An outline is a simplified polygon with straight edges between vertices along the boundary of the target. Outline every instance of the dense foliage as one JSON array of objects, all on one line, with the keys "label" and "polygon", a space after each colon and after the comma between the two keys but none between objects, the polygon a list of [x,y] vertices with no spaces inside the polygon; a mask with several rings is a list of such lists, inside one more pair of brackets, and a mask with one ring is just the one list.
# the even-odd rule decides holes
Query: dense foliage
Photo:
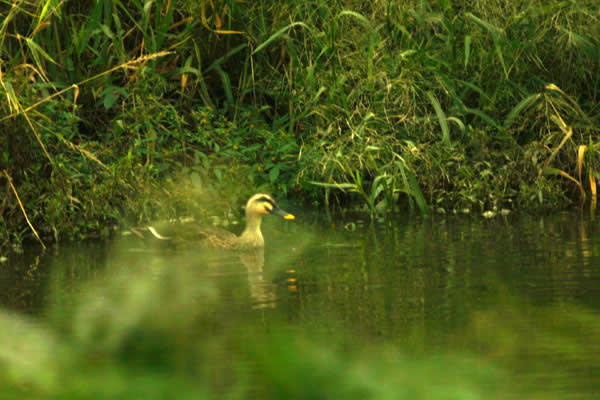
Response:
[{"label": "dense foliage", "polygon": [[374,213],[397,208],[482,211],[504,208],[524,210],[554,209],[595,196],[597,138],[600,114],[600,11],[596,1],[465,0],[461,1],[278,1],[192,0],[121,1],[117,0],[45,1],[0,1],[0,106],[1,238],[5,245],[31,236],[35,227],[42,238],[78,238],[110,233],[109,228],[124,221],[131,223],[188,211],[222,197],[237,206],[251,191],[268,190],[280,198],[289,194],[313,204],[361,205]]}]

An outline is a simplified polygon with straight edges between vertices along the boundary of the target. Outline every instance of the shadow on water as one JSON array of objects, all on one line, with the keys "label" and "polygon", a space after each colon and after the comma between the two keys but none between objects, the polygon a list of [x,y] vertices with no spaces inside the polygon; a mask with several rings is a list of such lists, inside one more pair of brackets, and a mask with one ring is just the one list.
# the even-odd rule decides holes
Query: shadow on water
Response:
[{"label": "shadow on water", "polygon": [[145,398],[267,398],[422,399],[592,398],[600,386],[600,271],[600,236],[594,222],[571,213],[544,218],[522,217],[489,220],[452,217],[410,220],[394,219],[377,226],[339,222],[333,225],[308,216],[294,224],[265,224],[266,249],[248,253],[164,248],[123,237],[108,245],[90,244],[11,259],[1,265],[2,304],[0,346],[0,381],[8,398],[131,398],[143,394]]}]

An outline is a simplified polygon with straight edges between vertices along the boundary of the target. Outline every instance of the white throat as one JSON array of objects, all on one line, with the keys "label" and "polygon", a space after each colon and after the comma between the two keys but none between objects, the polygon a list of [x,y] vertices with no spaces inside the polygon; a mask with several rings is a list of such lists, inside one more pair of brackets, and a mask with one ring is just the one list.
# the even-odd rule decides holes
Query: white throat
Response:
[{"label": "white throat", "polygon": [[251,214],[246,216],[246,226],[243,232],[240,236],[240,240],[252,246],[260,247],[264,245],[264,239],[261,232],[262,215]]}]

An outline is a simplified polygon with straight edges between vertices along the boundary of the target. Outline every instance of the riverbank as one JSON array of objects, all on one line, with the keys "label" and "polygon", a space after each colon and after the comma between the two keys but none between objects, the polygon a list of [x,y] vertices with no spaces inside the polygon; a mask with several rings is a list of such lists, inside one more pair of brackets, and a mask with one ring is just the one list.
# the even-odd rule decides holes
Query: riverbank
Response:
[{"label": "riverbank", "polygon": [[3,247],[36,237],[45,242],[110,236],[115,226],[192,213],[201,216],[231,214],[252,192],[265,191],[319,207],[363,207],[373,214],[399,209],[425,213],[468,209],[475,213],[504,209],[535,213],[574,206],[595,196],[599,105],[600,17],[596,2],[435,2],[427,6],[419,2],[356,3],[352,1],[306,3],[290,0],[279,2],[152,2],[147,6],[99,1],[39,5],[22,2],[3,12],[0,89],[4,102],[0,103],[0,148],[3,192],[0,237]]}]

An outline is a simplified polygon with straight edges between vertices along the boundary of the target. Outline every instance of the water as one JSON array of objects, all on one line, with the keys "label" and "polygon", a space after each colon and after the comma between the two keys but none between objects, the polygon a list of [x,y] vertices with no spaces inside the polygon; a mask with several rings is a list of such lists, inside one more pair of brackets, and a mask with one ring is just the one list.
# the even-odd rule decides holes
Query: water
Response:
[{"label": "water", "polygon": [[[332,224],[320,216],[307,214],[292,223],[267,219],[263,230],[267,243],[264,253],[234,254],[222,251],[176,250],[140,243],[127,236],[109,245],[89,244],[66,246],[38,255],[31,249],[1,265],[0,298],[5,308],[70,332],[77,340],[116,354],[147,354],[126,340],[133,326],[148,327],[183,347],[179,357],[189,357],[184,349],[196,342],[187,333],[192,322],[209,331],[198,334],[213,347],[198,350],[205,360],[207,350],[218,360],[235,359],[239,348],[222,338],[228,331],[251,348],[258,337],[280,329],[286,339],[297,336],[357,357],[391,347],[405,358],[419,383],[405,382],[398,385],[417,385],[423,398],[455,398],[435,395],[430,380],[441,381],[456,373],[481,394],[504,398],[583,399],[596,397],[600,390],[600,238],[598,224],[589,216],[569,213],[542,217],[512,216],[487,220],[473,216],[393,219],[381,224],[360,223],[360,216],[346,217]],[[225,387],[232,384],[226,376],[242,364],[251,380],[265,380],[265,360],[244,360],[236,367],[229,360],[201,372]],[[272,386],[261,389],[261,383],[245,383],[257,397],[272,393]],[[377,369],[381,354],[366,362],[368,369]],[[456,372],[464,362],[470,363],[465,371]],[[282,367],[295,363],[289,356]]]}]

